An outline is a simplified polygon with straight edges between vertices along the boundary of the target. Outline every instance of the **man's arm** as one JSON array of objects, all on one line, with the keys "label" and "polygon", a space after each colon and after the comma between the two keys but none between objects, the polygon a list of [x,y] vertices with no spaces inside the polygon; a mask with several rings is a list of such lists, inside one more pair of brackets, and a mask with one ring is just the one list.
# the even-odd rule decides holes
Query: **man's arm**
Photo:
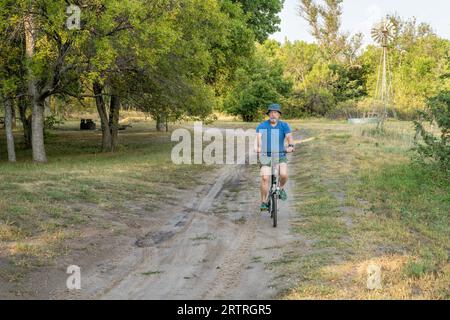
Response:
[{"label": "man's arm", "polygon": [[260,153],[261,151],[262,137],[262,133],[259,133],[259,131],[256,135],[256,145],[255,152]]},{"label": "man's arm", "polygon": [[288,143],[288,147],[286,151],[289,152],[293,152],[294,150],[294,146],[293,148],[294,142],[294,141],[292,133],[288,133],[287,132],[286,137]]}]

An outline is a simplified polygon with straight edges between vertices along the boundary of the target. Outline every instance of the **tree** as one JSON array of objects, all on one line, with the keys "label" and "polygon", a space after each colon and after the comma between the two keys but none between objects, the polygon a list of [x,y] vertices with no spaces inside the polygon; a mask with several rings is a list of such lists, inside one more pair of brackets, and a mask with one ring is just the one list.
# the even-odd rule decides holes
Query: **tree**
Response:
[{"label": "tree", "polygon": [[246,65],[237,70],[236,81],[232,89],[227,96],[225,100],[225,109],[228,113],[241,116],[244,121],[248,122],[256,120],[266,109],[270,103],[275,102],[284,103],[291,92],[292,87],[292,83],[284,78],[282,65],[279,60],[273,60],[271,63],[264,54],[264,49],[258,45],[258,50],[252,58],[247,61]]},{"label": "tree", "polygon": [[357,100],[367,95],[366,85],[366,70],[356,59],[354,64],[347,64],[329,61],[325,61],[320,50],[320,46],[316,44],[311,44],[301,41],[297,41],[292,43],[286,42],[279,50],[279,55],[285,71],[285,76],[293,82],[293,91],[288,104],[287,111],[287,116],[294,117],[298,117],[306,115],[318,115],[323,116],[328,114],[334,110],[339,103],[349,100]]},{"label": "tree", "polygon": [[[47,96],[42,94],[38,90],[37,78],[34,73],[31,67],[28,67],[28,96],[30,97],[32,108],[32,120],[31,122],[32,134],[31,138],[33,155],[33,160],[37,162],[47,162],[47,158],[44,145],[44,101]],[[31,62],[34,56],[37,33],[34,16],[32,13],[28,13],[24,18],[25,45],[26,59]],[[31,7],[29,11],[34,10]]]},{"label": "tree", "polygon": [[284,0],[233,0],[233,2],[241,4],[243,10],[246,14],[248,16],[247,23],[254,33],[258,42],[263,43],[267,39],[269,35],[280,30],[278,25],[281,21],[278,15],[281,11],[283,7]]},{"label": "tree", "polygon": [[11,117],[12,127],[15,123],[15,108],[17,104],[20,112],[20,118],[23,123],[25,143],[26,148],[31,148],[31,115],[27,113],[28,105],[26,102],[25,89],[25,80],[24,49],[24,36],[20,28],[16,25],[10,23],[10,8],[14,7],[14,2],[6,0],[3,4],[3,10],[0,10],[0,38],[4,40],[0,44],[0,96],[3,96],[5,107],[11,107]]},{"label": "tree", "polygon": [[[159,47],[150,42],[151,48],[144,43],[135,45],[138,49],[135,53],[135,64],[134,72],[128,74],[127,82],[129,88],[125,100],[130,104],[141,110],[150,114],[156,121],[157,130],[167,129],[167,122],[177,120],[189,114],[190,107],[187,102],[196,103],[191,98],[200,92],[199,87],[205,87],[206,76],[212,63],[211,47],[213,39],[222,40],[224,30],[223,26],[225,18],[220,13],[220,8],[216,0],[203,1],[193,0],[183,0],[170,10],[170,19],[166,18],[162,22],[166,25],[165,34],[161,38],[161,42],[164,46]],[[212,110],[211,106],[213,102],[209,101],[208,107],[204,109],[208,115]],[[143,57],[150,52],[159,52],[153,58]],[[169,13],[166,9],[161,12]],[[164,41],[165,36],[169,38]],[[211,87],[209,92],[213,92]]]},{"label": "tree", "polygon": [[[389,62],[392,78],[393,108],[400,117],[408,119],[415,117],[417,110],[422,110],[426,107],[427,99],[435,95],[440,91],[448,89],[450,85],[449,79],[444,77],[449,71],[448,50],[450,46],[450,40],[440,38],[433,33],[431,27],[425,23],[417,24],[416,19],[404,20],[392,15],[391,19],[398,29],[396,37],[389,47],[390,58]],[[373,96],[375,91],[380,53],[381,49],[373,46],[368,46],[358,60],[366,71],[367,78],[366,83],[368,94]]]},{"label": "tree", "polygon": [[284,66],[285,73],[293,82],[293,86],[294,92],[301,91],[307,91],[306,80],[307,75],[312,69],[315,64],[319,61],[320,55],[320,50],[316,44],[309,44],[303,41],[296,41],[292,43],[287,41],[281,49],[281,60]]},{"label": "tree", "polygon": [[82,8],[83,24],[80,31],[88,36],[81,44],[79,53],[83,58],[82,71],[80,79],[83,89],[73,95],[79,99],[93,96],[101,124],[102,134],[102,151],[107,152],[113,151],[117,145],[119,121],[121,103],[126,101],[133,90],[132,85],[138,74],[143,74],[145,69],[152,69],[160,57],[164,55],[173,44],[177,36],[173,28],[174,18],[183,4],[171,0],[141,1],[136,0],[120,1],[102,1],[93,2]]},{"label": "tree", "polygon": [[337,100],[335,96],[335,84],[338,79],[338,77],[329,66],[320,62],[317,62],[306,76],[304,82],[304,86],[305,90],[298,91],[295,97],[295,102],[305,115],[316,115],[323,116],[335,107]]},{"label": "tree", "polygon": [[170,48],[158,60],[153,66],[147,65],[138,76],[136,83],[136,94],[132,95],[132,103],[144,111],[150,113],[156,121],[157,130],[167,129],[167,123],[184,118],[207,119],[224,94],[235,76],[235,71],[254,50],[254,37],[252,32],[246,24],[246,17],[239,6],[230,1],[218,1],[214,0],[192,1],[184,1],[179,11],[174,17],[173,31],[178,35]]},{"label": "tree", "polygon": [[356,34],[350,38],[348,33],[344,33],[340,32],[342,11],[342,4],[343,0],[325,0],[325,5],[316,4],[313,0],[301,0],[300,11],[300,15],[311,25],[311,33],[316,40],[321,49],[324,60],[332,63],[341,62],[351,63],[355,58],[356,53],[361,46],[362,34]]},{"label": "tree", "polygon": [[14,137],[12,131],[12,111],[14,106],[13,104],[16,94],[17,79],[16,70],[17,49],[12,44],[12,39],[8,39],[7,35],[7,31],[10,31],[5,22],[0,22],[0,34],[1,38],[6,40],[1,44],[0,57],[0,102],[4,109],[4,125],[6,133],[7,147],[8,159],[11,163],[16,161],[14,142]]},{"label": "tree", "polygon": [[[427,100],[427,109],[424,111],[419,111],[420,121],[415,121],[416,133],[416,137],[420,135],[422,139],[423,143],[420,143],[417,139],[415,149],[422,158],[423,160],[430,159],[436,161],[444,172],[450,173],[450,91],[442,91],[436,96]],[[440,136],[437,136],[431,132],[428,131],[424,123],[427,123],[433,125],[435,123],[440,130]]]},{"label": "tree", "polygon": [[[20,44],[23,38],[24,54],[16,55],[20,61],[15,63],[18,68],[17,90],[21,91],[19,95],[19,109],[21,113],[21,118],[24,123],[24,131],[27,132],[28,124],[26,110],[26,104],[30,104],[32,112],[31,120],[31,142],[33,154],[33,160],[37,162],[46,162],[47,158],[44,143],[44,104],[46,99],[53,95],[61,94],[65,88],[73,85],[76,81],[74,70],[76,66],[77,55],[71,55],[73,46],[77,42],[78,34],[71,33],[64,29],[66,3],[62,1],[34,0],[36,1],[7,1],[3,3],[1,13],[4,23],[2,27],[2,33],[6,30],[11,30],[11,38]],[[25,132],[26,138],[30,136]]]},{"label": "tree", "polygon": [[335,95],[337,102],[342,102],[348,100],[357,100],[363,97],[367,96],[366,80],[367,76],[367,72],[362,66],[358,65],[351,66],[347,66],[340,64],[331,64],[330,68],[336,76],[336,80],[334,86]]},{"label": "tree", "polygon": [[234,81],[237,69],[244,64],[247,58],[251,56],[255,48],[255,35],[248,23],[248,18],[241,7],[237,2],[230,0],[223,0],[218,1],[219,7],[219,12],[215,11],[215,15],[221,18],[218,26],[216,23],[216,30],[209,28],[204,29],[204,25],[199,27],[201,32],[206,31],[213,37],[209,36],[209,52],[211,59],[211,63],[205,80],[207,84],[213,86],[217,97],[223,98],[226,94],[230,85]]},{"label": "tree", "polygon": [[13,130],[12,121],[12,103],[10,99],[6,99],[4,103],[5,109],[5,126],[7,141],[7,146],[8,158],[9,162],[16,162],[16,158],[14,142]]},{"label": "tree", "polygon": [[[301,63],[304,67],[297,71],[296,81],[299,85],[293,84],[297,89],[292,104],[297,104],[299,109],[303,109],[304,113],[318,115],[326,115],[333,111],[339,103],[349,100],[357,100],[367,95],[365,83],[366,75],[364,68],[359,64],[358,57],[362,42],[362,34],[356,34],[352,37],[341,31],[342,0],[327,0],[322,4],[318,4],[312,0],[301,0],[300,15],[306,19],[311,27],[311,33],[317,40],[317,48],[309,48],[309,51],[314,50],[314,55],[310,58],[304,53],[306,48],[296,52],[291,47],[286,48],[290,55],[295,54],[300,55],[294,61],[302,57],[306,62]],[[292,75],[292,73],[292,67],[288,69]]]}]

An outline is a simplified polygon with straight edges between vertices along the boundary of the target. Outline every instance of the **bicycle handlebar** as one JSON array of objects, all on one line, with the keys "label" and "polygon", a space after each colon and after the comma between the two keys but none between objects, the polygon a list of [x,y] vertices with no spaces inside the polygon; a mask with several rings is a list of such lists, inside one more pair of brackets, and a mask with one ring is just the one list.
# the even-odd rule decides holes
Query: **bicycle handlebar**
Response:
[{"label": "bicycle handlebar", "polygon": [[288,152],[290,151],[275,152],[271,151],[268,151],[264,152],[254,152],[258,154],[267,153],[275,154],[288,153],[293,153],[293,151]]}]

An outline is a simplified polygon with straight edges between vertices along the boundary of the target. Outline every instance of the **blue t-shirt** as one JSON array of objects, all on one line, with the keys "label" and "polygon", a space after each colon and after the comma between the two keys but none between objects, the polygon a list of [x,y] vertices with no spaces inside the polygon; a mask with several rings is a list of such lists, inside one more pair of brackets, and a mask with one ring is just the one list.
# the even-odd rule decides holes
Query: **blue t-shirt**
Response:
[{"label": "blue t-shirt", "polygon": [[276,152],[280,152],[279,156],[281,157],[287,155],[283,152],[285,151],[284,143],[286,135],[291,132],[289,125],[285,122],[278,120],[276,126],[272,126],[269,119],[257,125],[256,132],[262,134],[262,139],[261,152],[267,153],[267,156],[271,156],[271,151]]}]

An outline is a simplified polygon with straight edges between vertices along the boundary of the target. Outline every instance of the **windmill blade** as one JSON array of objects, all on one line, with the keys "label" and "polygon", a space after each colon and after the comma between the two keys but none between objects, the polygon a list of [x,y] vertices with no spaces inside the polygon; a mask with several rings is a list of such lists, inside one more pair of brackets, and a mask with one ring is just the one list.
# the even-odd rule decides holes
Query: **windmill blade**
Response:
[{"label": "windmill blade", "polygon": [[376,42],[380,44],[384,44],[388,42],[391,42],[395,37],[397,30],[396,26],[394,24],[391,20],[387,19],[383,19],[383,20],[375,24],[371,31],[372,39]]},{"label": "windmill blade", "polygon": [[388,32],[388,35],[393,38],[394,38],[397,32],[397,29],[394,23],[390,20],[386,23],[386,28]]},{"label": "windmill blade", "polygon": [[377,23],[372,30],[371,33],[373,40],[379,43],[381,43],[383,36],[382,29],[382,25],[379,23]]}]

